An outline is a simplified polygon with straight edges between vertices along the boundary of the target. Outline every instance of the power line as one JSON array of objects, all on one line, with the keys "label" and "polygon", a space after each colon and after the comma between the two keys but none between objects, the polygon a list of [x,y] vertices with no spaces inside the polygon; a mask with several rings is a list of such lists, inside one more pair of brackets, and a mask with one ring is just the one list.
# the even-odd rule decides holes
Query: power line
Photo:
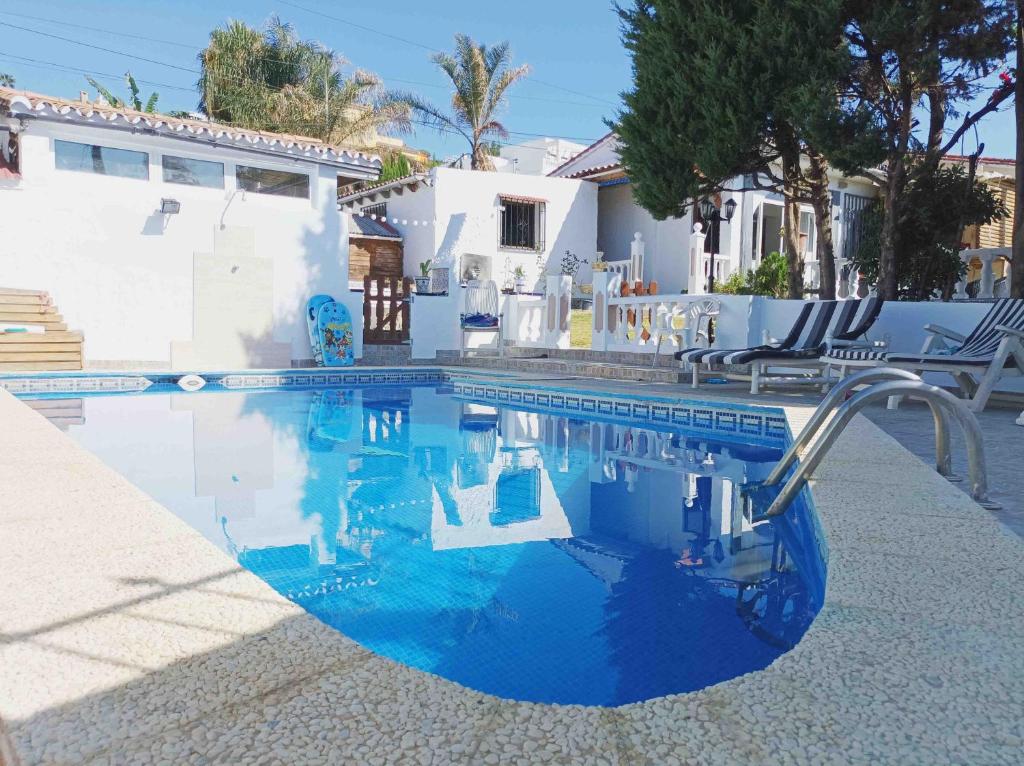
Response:
[{"label": "power line", "polygon": [[[123,76],[94,70],[70,66],[56,62],[34,59],[0,51],[0,55],[20,63],[41,67],[93,76],[119,78]],[[570,136],[553,136],[549,134],[510,130],[506,130],[508,134],[542,138],[558,138],[593,143],[594,139],[588,137]],[[136,77],[137,82],[160,88],[167,88],[195,94],[195,89]],[[310,127],[321,127],[320,123],[294,123],[295,126]],[[409,120],[414,124],[433,128],[438,126],[421,121]],[[446,129],[442,131],[455,135],[462,136],[457,130]],[[284,89],[265,86],[269,91],[279,91]],[[119,55],[131,58],[138,58],[131,54],[123,53]],[[517,146],[513,144],[494,141],[506,146]],[[529,149],[544,150],[538,147],[524,147]],[[223,124],[233,124],[228,122],[219,121]],[[239,79],[235,82],[247,82]]]},{"label": "power line", "polygon": [[[425,44],[354,22],[348,19],[344,19],[286,0],[278,0],[278,2],[305,12],[332,20],[336,22],[391,39],[435,53],[443,53],[440,49]],[[548,82],[528,75],[526,79],[541,85],[586,98],[613,106],[619,106],[615,102]]]},{"label": "power line", "polygon": [[[32,66],[40,68],[71,72],[86,75],[102,77],[121,78],[124,74],[115,74],[80,68],[62,64],[20,56],[0,51],[0,58],[7,61],[25,66]],[[176,85],[139,78],[135,78],[137,82],[160,88],[172,89],[195,94],[195,88]]]},{"label": "power line", "polygon": [[200,73],[198,70],[174,64],[127,53],[53,34],[1,21],[0,25],[72,44],[134,59],[191,73]]},{"label": "power line", "polygon": [[[117,31],[25,14],[0,11],[0,15],[12,16],[119,37],[174,46],[199,53],[204,49],[194,45],[163,39]],[[568,101],[559,99],[517,94],[505,96],[511,100],[526,100],[592,108],[604,108],[599,104]],[[382,80],[433,88],[447,89],[447,85],[405,79],[380,75]],[[258,56],[256,60],[293,66],[302,66],[297,62]],[[17,29],[43,35],[48,33],[28,28],[5,24]],[[80,41],[76,41],[54,35],[47,36],[81,45],[89,45]],[[184,68],[165,62],[159,62],[147,60],[147,62],[180,69]],[[90,46],[108,52],[124,55],[131,55],[96,46]],[[200,70],[184,69],[198,74]]]},{"label": "power line", "polygon": [[86,30],[121,37],[136,39],[148,42],[153,42],[187,49],[196,50],[195,46],[183,43],[140,35],[124,32],[115,32],[111,30],[48,18],[6,11],[0,11],[0,15],[9,16],[54,24],[71,28]]}]

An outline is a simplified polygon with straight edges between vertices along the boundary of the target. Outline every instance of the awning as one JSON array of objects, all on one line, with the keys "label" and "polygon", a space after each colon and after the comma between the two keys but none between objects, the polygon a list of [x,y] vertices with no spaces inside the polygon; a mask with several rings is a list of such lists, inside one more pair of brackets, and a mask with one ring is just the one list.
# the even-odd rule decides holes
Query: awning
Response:
[{"label": "awning", "polygon": [[503,201],[525,203],[548,203],[547,199],[535,197],[513,195],[503,194],[499,194],[499,198]]}]

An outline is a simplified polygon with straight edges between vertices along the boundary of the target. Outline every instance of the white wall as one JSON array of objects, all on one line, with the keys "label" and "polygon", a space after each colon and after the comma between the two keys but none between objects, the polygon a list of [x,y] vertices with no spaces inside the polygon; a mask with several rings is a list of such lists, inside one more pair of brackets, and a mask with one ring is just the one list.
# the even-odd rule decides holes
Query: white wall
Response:
[{"label": "white wall", "polygon": [[[593,183],[558,178],[443,168],[431,170],[432,186],[420,185],[419,190],[391,196],[387,201],[389,221],[403,233],[405,250],[404,261],[406,275],[419,275],[418,263],[431,257],[435,267],[449,267],[456,279],[461,256],[467,253],[487,256],[491,259],[492,277],[500,287],[518,264],[526,270],[528,285],[538,284],[544,268],[549,273],[558,273],[562,256],[567,249],[592,263],[596,255],[597,188]],[[499,247],[499,197],[503,194],[546,199],[545,250],[541,253],[506,250]],[[590,282],[590,269],[588,264],[578,274],[578,283]]]},{"label": "white wall", "polygon": [[633,200],[631,183],[602,187],[598,192],[598,238],[597,249],[603,252],[605,261],[621,261],[630,259],[631,245],[635,233],[639,232],[645,243],[644,282],[657,281],[661,294],[676,293],[689,288],[688,281],[689,272],[688,253],[692,216],[689,212],[682,218],[657,221]]},{"label": "white wall", "polygon": [[[72,329],[84,331],[86,362],[130,361],[169,365],[171,342],[193,340],[193,262],[195,253],[213,253],[223,239],[255,241],[255,256],[273,262],[273,292],[268,337],[248,341],[289,343],[291,359],[311,358],[304,315],[305,302],[313,293],[326,292],[349,304],[354,316],[360,315],[359,298],[347,294],[347,223],[336,207],[336,168],[249,152],[207,147],[198,142],[139,135],[98,127],[59,124],[31,121],[21,140],[22,181],[0,183],[3,232],[0,286],[49,290]],[[136,180],[54,169],[53,138],[149,152],[150,180]],[[311,200],[235,192],[234,163],[311,173]],[[225,163],[225,190],[162,183],[161,157],[165,153]],[[181,201],[181,214],[164,217],[158,211],[162,196]],[[356,332],[357,354],[360,350],[361,334]]]},{"label": "white wall", "polygon": [[520,144],[503,146],[500,151],[500,158],[507,160],[508,164],[495,169],[523,174],[546,175],[587,148],[585,145],[557,138],[537,138]]}]

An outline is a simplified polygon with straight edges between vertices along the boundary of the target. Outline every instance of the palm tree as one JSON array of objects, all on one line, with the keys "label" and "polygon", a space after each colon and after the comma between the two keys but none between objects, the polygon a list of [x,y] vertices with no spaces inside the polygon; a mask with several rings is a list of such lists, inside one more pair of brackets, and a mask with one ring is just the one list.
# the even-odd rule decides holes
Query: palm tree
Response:
[{"label": "palm tree", "polygon": [[454,87],[451,104],[451,114],[413,95],[404,96],[418,116],[440,130],[456,131],[467,139],[471,148],[471,167],[475,170],[493,170],[488,138],[508,136],[507,130],[496,118],[507,90],[530,72],[527,64],[511,69],[511,54],[507,41],[490,47],[476,43],[465,34],[457,34],[455,54],[437,53],[431,59],[451,80]]},{"label": "palm tree", "polygon": [[85,76],[88,82],[112,107],[130,109],[151,114],[155,113],[159,94],[154,91],[144,104],[141,99],[139,87],[131,72],[127,72],[124,77],[129,90],[129,97],[127,101],[116,96],[108,89],[91,77]]},{"label": "palm tree", "polygon": [[15,79],[12,75],[5,73],[0,73],[0,87],[6,87],[11,88],[15,87]]},{"label": "palm tree", "polygon": [[200,109],[212,119],[254,129],[281,131],[314,137],[331,142],[351,141],[364,144],[368,135],[376,131],[403,132],[409,129],[409,106],[383,89],[380,79],[374,74],[359,70],[345,78],[339,73],[344,60],[320,43],[300,40],[291,26],[274,17],[264,30],[254,29],[239,21],[232,21],[211,33],[209,45],[198,55],[202,71],[198,84],[201,95]]}]

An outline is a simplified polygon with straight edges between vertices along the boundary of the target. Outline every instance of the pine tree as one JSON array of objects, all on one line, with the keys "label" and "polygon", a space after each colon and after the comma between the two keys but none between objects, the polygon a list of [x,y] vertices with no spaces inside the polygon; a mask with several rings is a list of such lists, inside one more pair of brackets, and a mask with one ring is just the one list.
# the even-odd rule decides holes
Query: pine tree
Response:
[{"label": "pine tree", "polygon": [[[844,34],[850,50],[848,73],[839,83],[847,111],[868,116],[885,152],[885,172],[878,174],[871,166],[851,158],[838,158],[837,165],[848,171],[875,173],[882,183],[884,213],[880,241],[878,294],[890,300],[898,295],[896,266],[898,231],[906,216],[904,201],[906,187],[915,172],[933,173],[941,158],[974,125],[1013,93],[1005,84],[994,91],[983,108],[963,116],[957,129],[947,134],[947,120],[958,116],[957,106],[980,93],[979,78],[997,67],[1011,47],[1013,30],[1011,0],[849,0],[843,4]],[[927,109],[927,125],[918,125],[919,106]]]},{"label": "pine tree", "polygon": [[1016,152],[1015,185],[1016,192],[1013,225],[1011,288],[1011,296],[1024,299],[1024,0],[1016,0],[1015,48],[1016,52],[1015,90]]},{"label": "pine tree", "polygon": [[785,201],[784,223],[790,297],[803,297],[803,267],[799,244],[799,204],[806,201],[815,207],[823,297],[832,297],[835,285],[831,229],[831,200],[828,188],[828,157],[809,142],[820,135],[862,161],[872,152],[860,112],[840,110],[835,85],[847,66],[841,39],[841,0],[756,0],[739,4],[725,0],[636,0],[631,8],[619,8],[625,45],[633,57],[634,88],[623,95],[627,107],[615,126],[621,140],[623,161],[633,181],[636,200],[658,219],[683,215],[694,200],[726,191],[732,178],[749,178],[748,187],[781,191]]}]

